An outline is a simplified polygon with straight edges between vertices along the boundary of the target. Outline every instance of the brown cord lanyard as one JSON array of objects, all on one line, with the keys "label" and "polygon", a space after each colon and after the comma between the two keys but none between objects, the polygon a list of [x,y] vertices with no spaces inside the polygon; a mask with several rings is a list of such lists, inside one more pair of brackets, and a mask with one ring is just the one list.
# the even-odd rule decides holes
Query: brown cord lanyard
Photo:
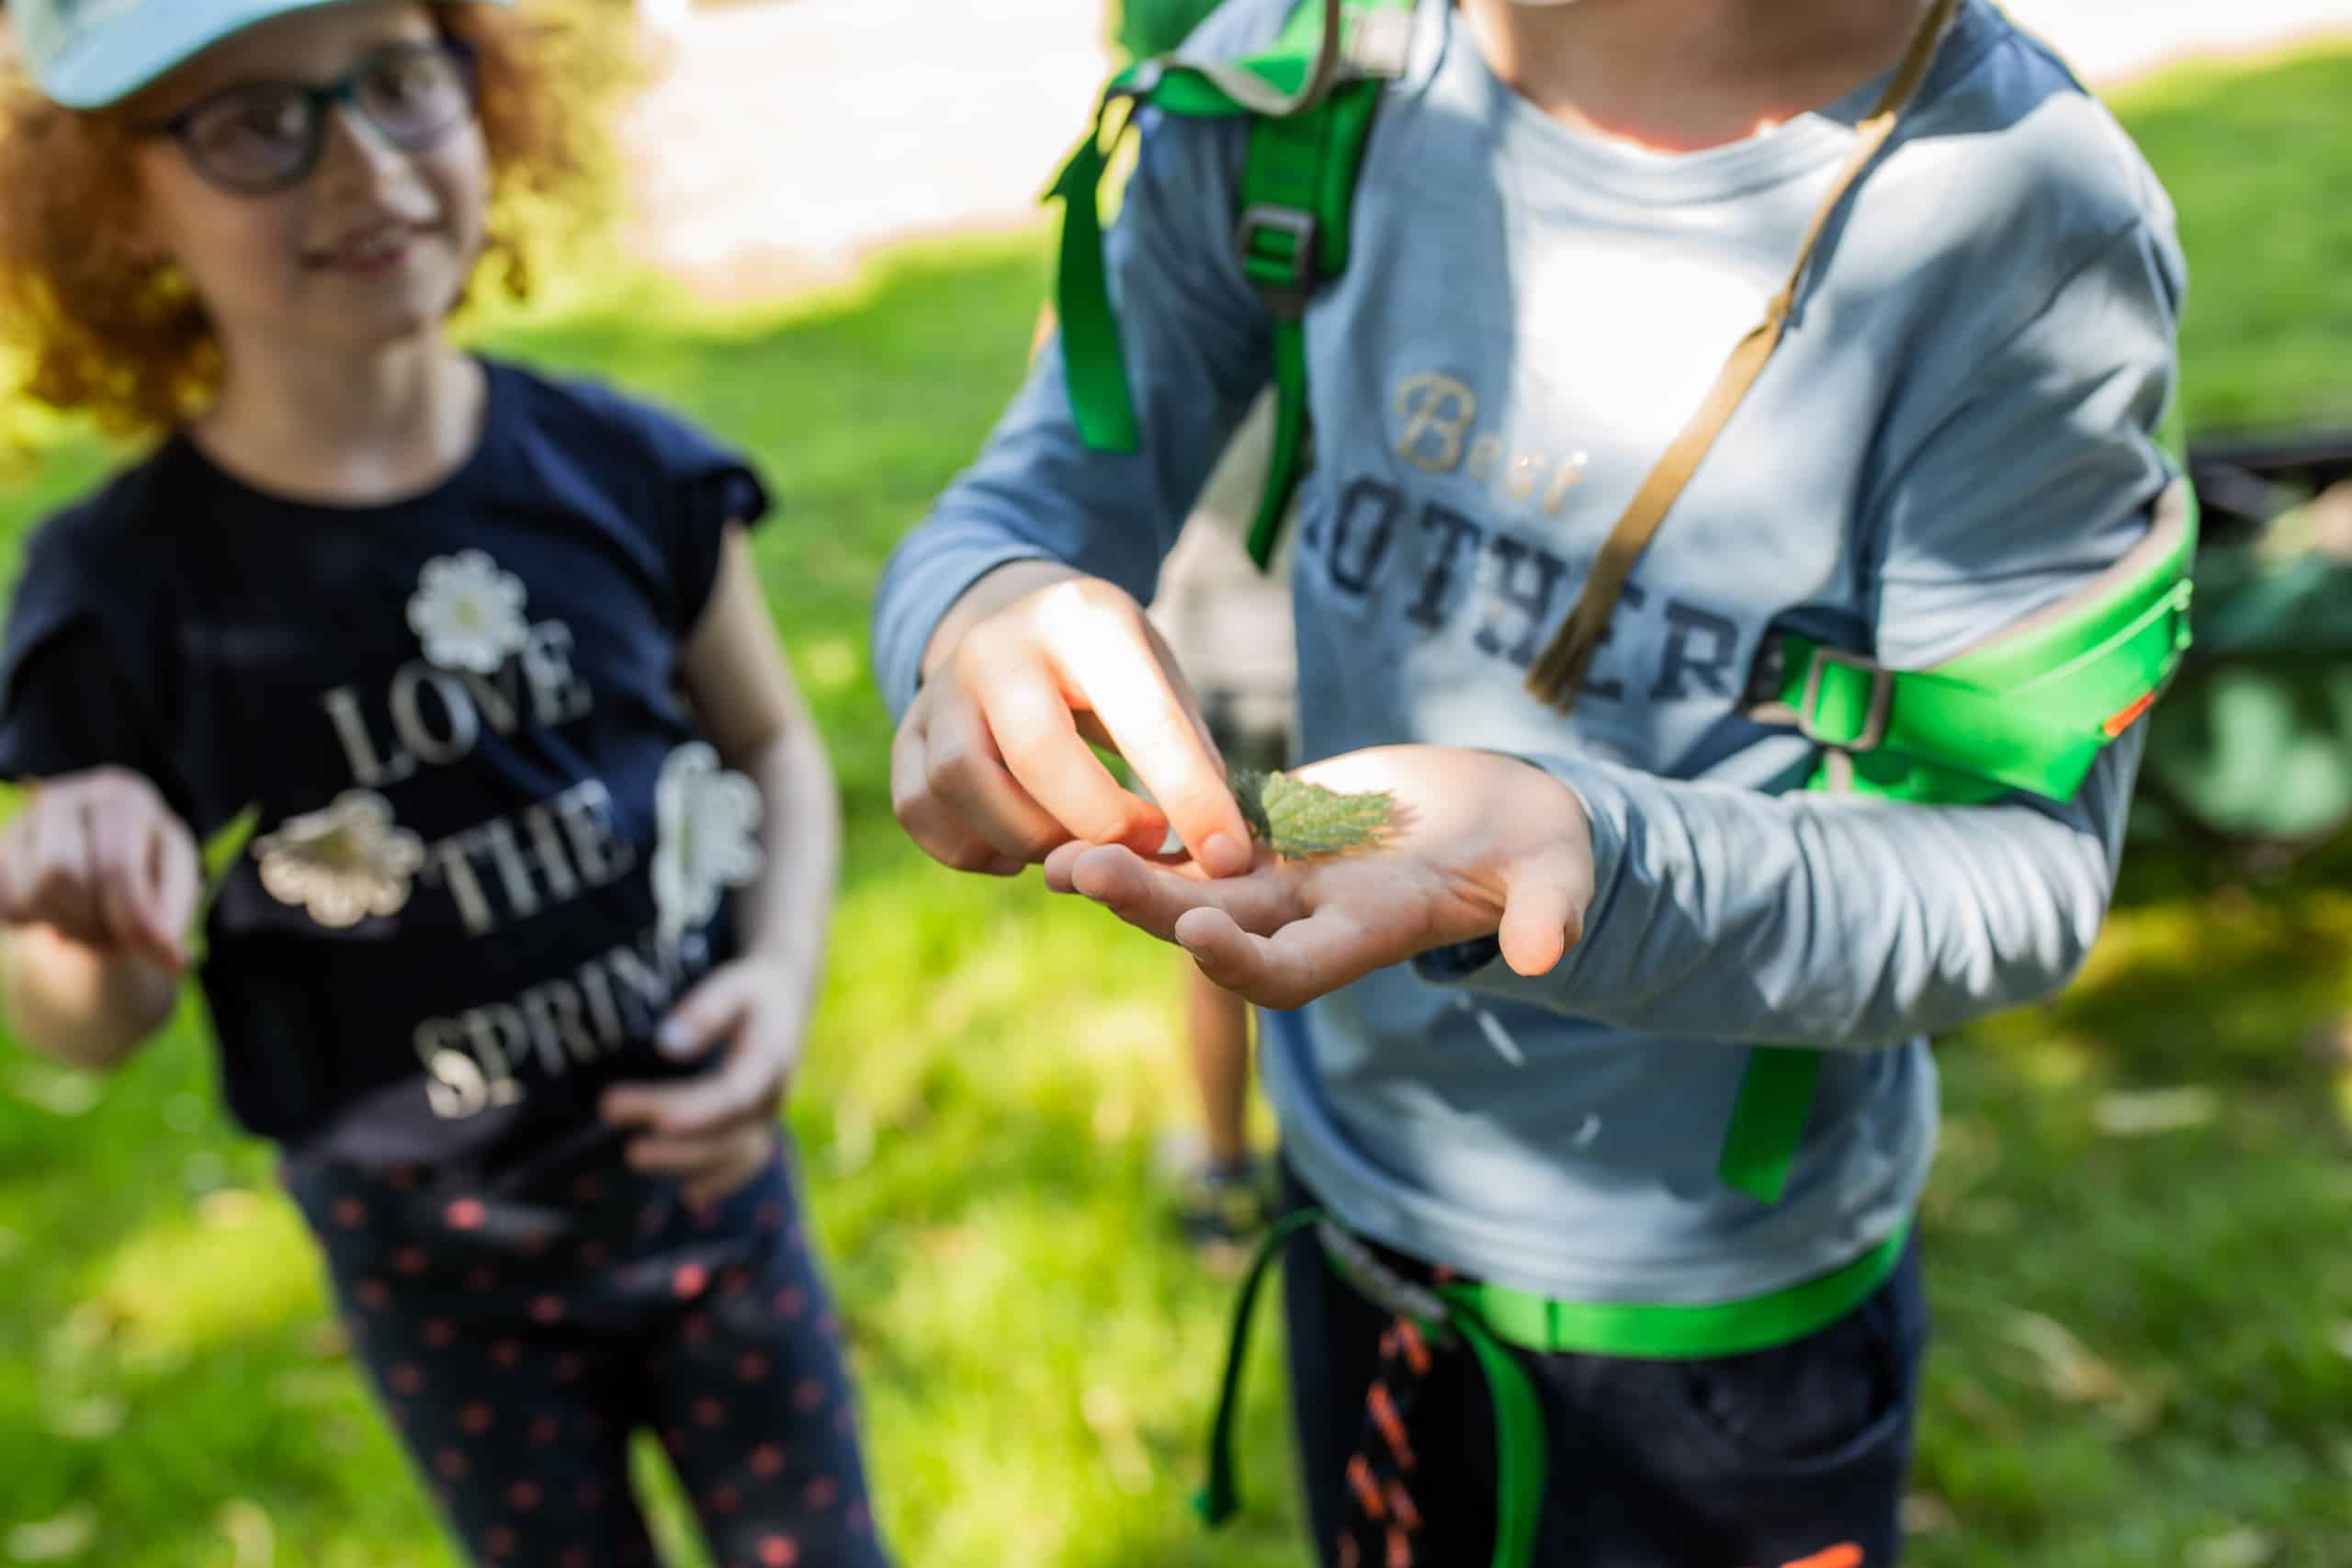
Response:
[{"label": "brown cord lanyard", "polygon": [[1945,32],[1959,11],[1961,0],[1937,0],[1877,107],[1858,128],[1857,144],[1807,231],[1786,284],[1770,303],[1764,320],[1738,344],[1705,400],[1652,471],[1610,534],[1570,612],[1526,677],[1528,690],[1564,714],[1571,709],[1630,570],[1781,340],[1803,276],[1830,216],[1887,140],[1926,76]]}]

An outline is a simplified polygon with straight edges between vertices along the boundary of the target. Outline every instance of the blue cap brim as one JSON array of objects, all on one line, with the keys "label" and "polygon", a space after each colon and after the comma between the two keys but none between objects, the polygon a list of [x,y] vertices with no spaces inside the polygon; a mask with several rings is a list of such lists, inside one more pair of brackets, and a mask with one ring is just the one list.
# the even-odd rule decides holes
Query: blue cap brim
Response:
[{"label": "blue cap brim", "polygon": [[[85,29],[52,58],[29,62],[33,74],[43,94],[70,109],[96,109],[123,100],[216,43],[248,28],[280,16],[350,0],[174,0],[173,4],[137,6],[121,17]],[[479,3],[512,5],[514,0],[475,0]]]}]

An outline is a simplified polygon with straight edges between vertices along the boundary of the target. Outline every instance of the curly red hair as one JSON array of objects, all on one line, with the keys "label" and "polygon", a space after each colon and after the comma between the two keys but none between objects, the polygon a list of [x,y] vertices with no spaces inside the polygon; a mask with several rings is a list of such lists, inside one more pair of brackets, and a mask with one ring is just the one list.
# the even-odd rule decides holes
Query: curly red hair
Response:
[{"label": "curly red hair", "polygon": [[[201,304],[177,269],[129,243],[130,219],[140,200],[128,108],[79,112],[58,107],[15,73],[0,83],[0,356],[16,362],[15,391],[57,410],[87,415],[110,434],[136,436],[171,428],[201,411],[218,388],[221,356]],[[601,111],[629,73],[611,24],[598,19],[596,6],[545,6],[530,18],[507,8],[432,0],[437,24],[477,51],[481,79],[480,118],[492,174],[487,247],[472,287],[491,284],[520,300],[530,294],[534,255],[565,231],[604,216],[614,174]]]}]

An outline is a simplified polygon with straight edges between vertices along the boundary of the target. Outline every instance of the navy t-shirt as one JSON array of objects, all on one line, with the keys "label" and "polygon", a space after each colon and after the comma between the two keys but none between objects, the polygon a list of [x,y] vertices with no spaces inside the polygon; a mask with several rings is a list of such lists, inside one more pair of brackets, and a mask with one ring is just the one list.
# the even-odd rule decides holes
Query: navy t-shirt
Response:
[{"label": "navy t-shirt", "polygon": [[522,1158],[594,1136],[596,1095],[613,1081],[679,1075],[650,1043],[668,1004],[734,948],[729,903],[758,801],[718,768],[676,682],[682,647],[713,589],[726,525],[762,518],[769,498],[743,459],[671,414],[598,387],[485,360],[490,391],[483,437],[464,467],[424,494],[379,506],[323,507],[266,494],[223,472],[182,436],[33,533],[0,652],[0,775],[39,778],[114,762],[145,773],[202,838],[255,807],[257,827],[211,909],[200,982],[220,1048],[224,1097],[242,1126],[302,1153],[369,1164]]}]

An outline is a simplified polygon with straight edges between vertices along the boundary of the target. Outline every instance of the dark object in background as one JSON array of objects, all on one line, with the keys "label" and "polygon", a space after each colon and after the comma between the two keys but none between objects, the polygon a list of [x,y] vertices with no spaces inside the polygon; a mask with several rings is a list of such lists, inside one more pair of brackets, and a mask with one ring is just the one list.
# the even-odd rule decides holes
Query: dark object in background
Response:
[{"label": "dark object in background", "polygon": [[2274,865],[2337,838],[2352,822],[2352,428],[2289,433],[2219,435],[2191,442],[2188,462],[2203,515],[2191,612],[2195,640],[2175,683],[2154,711],[2132,821],[2135,833],[2198,840],[2248,866]]}]

